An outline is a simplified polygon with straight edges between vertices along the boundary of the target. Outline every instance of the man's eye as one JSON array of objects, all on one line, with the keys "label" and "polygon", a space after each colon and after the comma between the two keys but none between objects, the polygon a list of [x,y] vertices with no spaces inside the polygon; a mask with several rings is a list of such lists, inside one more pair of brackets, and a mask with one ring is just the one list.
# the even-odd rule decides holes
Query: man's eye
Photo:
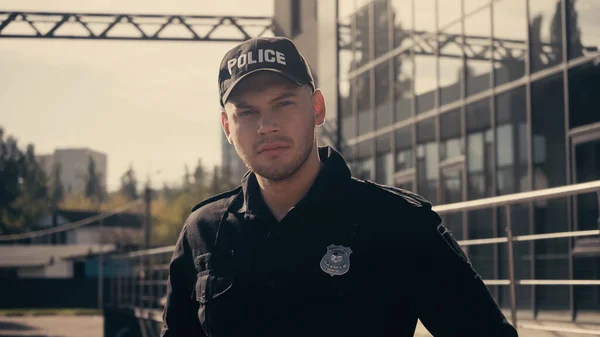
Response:
[{"label": "man's eye", "polygon": [[282,101],[277,104],[281,107],[291,105],[294,103],[291,101]]},{"label": "man's eye", "polygon": [[252,114],[256,112],[255,110],[245,110],[238,113],[239,116],[244,116]]}]

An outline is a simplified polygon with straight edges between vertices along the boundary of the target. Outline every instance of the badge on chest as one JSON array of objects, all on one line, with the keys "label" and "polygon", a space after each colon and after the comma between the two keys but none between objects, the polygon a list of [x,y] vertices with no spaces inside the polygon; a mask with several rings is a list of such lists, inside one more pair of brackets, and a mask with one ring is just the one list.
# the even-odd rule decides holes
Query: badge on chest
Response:
[{"label": "badge on chest", "polygon": [[327,251],[322,259],[321,258],[320,266],[323,271],[333,277],[337,275],[339,276],[347,273],[350,267],[350,254],[353,252],[350,248],[342,246],[336,245],[331,245],[327,247]]}]

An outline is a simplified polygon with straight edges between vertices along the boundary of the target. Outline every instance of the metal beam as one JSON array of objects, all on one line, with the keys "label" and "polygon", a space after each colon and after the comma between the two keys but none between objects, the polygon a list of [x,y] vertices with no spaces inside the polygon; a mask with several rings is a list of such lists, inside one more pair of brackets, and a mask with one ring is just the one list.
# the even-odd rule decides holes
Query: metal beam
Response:
[{"label": "metal beam", "polygon": [[255,37],[276,35],[276,26],[272,17],[252,16],[214,16],[182,15],[125,14],[85,13],[43,12],[18,12],[0,11],[0,38],[71,39],[110,40],[167,41],[196,41],[239,42]]}]

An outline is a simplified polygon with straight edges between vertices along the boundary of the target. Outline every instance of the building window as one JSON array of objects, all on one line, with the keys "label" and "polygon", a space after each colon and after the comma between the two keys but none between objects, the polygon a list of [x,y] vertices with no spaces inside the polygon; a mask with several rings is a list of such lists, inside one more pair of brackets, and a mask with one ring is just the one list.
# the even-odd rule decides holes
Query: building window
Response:
[{"label": "building window", "polygon": [[432,118],[418,123],[417,128],[417,192],[433,204],[438,204],[437,196],[438,178],[439,163],[438,144],[436,140],[435,118]]},{"label": "building window", "polygon": [[501,195],[526,191],[530,189],[528,170],[527,129],[526,118],[525,87],[521,87],[511,91],[501,94],[496,97],[496,155],[497,179],[497,194]]},{"label": "building window", "polygon": [[391,151],[391,134],[390,133],[377,137],[376,142],[376,171],[375,180],[379,183],[389,185],[393,185],[394,160],[393,155]]},{"label": "building window", "polygon": [[356,168],[355,176],[359,179],[375,180],[374,177],[375,174],[374,169],[374,162],[373,143],[373,139],[368,140],[358,144],[358,151],[356,161],[355,170]]},{"label": "building window", "polygon": [[[573,128],[600,122],[600,113],[597,111],[600,106],[600,97],[598,94],[600,91],[600,64],[597,65],[597,62],[590,62],[569,70],[569,120],[570,128]],[[556,118],[562,118],[562,111],[561,106],[554,107]]]},{"label": "building window", "polygon": [[[491,48],[485,48],[480,53],[473,51],[473,45],[477,44],[484,48],[488,44],[487,39],[491,39],[491,12],[490,8],[486,8],[465,19],[465,34],[467,37],[466,43],[472,47],[465,49],[466,67],[464,74],[466,81],[466,92],[467,96],[476,94],[490,88],[491,65],[489,61],[492,57]],[[476,36],[478,39],[472,39],[471,36]]]},{"label": "building window", "polygon": [[460,108],[440,115],[440,157],[441,161],[461,156],[464,154],[462,140],[462,121]]},{"label": "building window", "polygon": [[406,170],[414,167],[413,156],[413,141],[412,137],[413,133],[413,126],[411,125],[395,131],[396,152],[395,159],[396,164],[395,171],[401,171]]},{"label": "building window", "polygon": [[409,118],[412,114],[413,81],[413,59],[410,52],[404,52],[394,58],[394,83],[395,113],[394,112],[395,122],[402,121]]},{"label": "building window", "polygon": [[[541,80],[531,84],[531,93],[533,153],[533,189],[539,189],[566,185],[565,131],[563,77],[562,73]],[[568,256],[570,239],[539,240],[535,245],[536,252],[535,273],[535,279],[564,279],[569,277],[569,261]],[[533,203],[535,233],[548,233],[568,231],[569,215],[567,198],[556,198],[546,201]],[[541,316],[558,308],[569,308],[569,287],[559,286],[536,287],[536,300]]]},{"label": "building window", "polygon": [[390,62],[385,62],[375,67],[375,99],[376,121],[376,130],[392,124],[392,106],[390,100]]},{"label": "building window", "polygon": [[[505,0],[494,4],[493,16],[494,50],[495,85],[500,85],[521,78],[525,73],[526,42],[527,38],[526,25],[526,1],[520,0]],[[515,29],[515,27],[522,27],[522,29]]]},{"label": "building window", "polygon": [[562,46],[563,41],[562,36],[562,29],[561,0],[529,0],[529,10],[530,16],[529,20],[531,49],[531,69],[533,73],[561,63],[563,59]]},{"label": "building window", "polygon": [[600,10],[600,3],[595,0],[567,0],[567,26],[569,59],[575,59],[582,56],[591,55],[596,52],[600,46],[600,26],[598,23],[598,10]]},{"label": "building window", "polygon": [[493,185],[493,155],[494,151],[493,144],[493,132],[491,128],[491,114],[489,100],[484,98],[484,100],[476,102],[466,107],[467,137],[467,181],[468,187],[467,198],[470,200],[493,196],[494,194],[492,187]]},{"label": "building window", "polygon": [[301,0],[292,0],[291,3],[291,32],[292,36],[295,36],[301,33]]}]

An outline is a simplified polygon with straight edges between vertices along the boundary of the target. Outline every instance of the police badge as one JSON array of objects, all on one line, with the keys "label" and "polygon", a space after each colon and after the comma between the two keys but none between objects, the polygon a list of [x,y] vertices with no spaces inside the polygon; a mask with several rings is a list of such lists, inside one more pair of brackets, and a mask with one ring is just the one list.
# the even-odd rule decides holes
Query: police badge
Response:
[{"label": "police badge", "polygon": [[327,251],[325,255],[320,262],[320,266],[323,271],[328,274],[332,277],[336,275],[343,275],[349,271],[350,265],[350,260],[349,258],[352,251],[350,248],[336,245],[331,245],[327,247]]}]

